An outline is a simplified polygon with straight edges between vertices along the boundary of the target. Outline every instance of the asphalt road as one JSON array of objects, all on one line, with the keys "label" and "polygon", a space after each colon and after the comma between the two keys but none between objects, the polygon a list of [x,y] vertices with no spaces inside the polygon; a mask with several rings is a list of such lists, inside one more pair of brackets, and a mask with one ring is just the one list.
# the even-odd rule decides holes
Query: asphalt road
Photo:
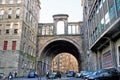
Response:
[{"label": "asphalt road", "polygon": [[[47,79],[43,77],[44,78],[15,78],[10,80],[83,80],[83,79],[71,77],[64,77],[56,79]],[[7,80],[7,79],[6,78],[6,80]]]}]

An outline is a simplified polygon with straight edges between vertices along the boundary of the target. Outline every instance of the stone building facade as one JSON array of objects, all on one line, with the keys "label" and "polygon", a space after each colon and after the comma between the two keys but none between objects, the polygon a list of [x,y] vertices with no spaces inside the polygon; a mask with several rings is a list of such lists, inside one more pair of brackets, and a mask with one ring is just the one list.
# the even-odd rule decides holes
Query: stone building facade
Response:
[{"label": "stone building facade", "polygon": [[[82,44],[84,56],[84,65],[86,65],[85,68],[85,70],[94,70],[94,63],[92,62],[93,60],[92,56],[95,54],[88,55],[91,53],[89,47],[89,34],[88,36],[89,32],[88,34],[89,31],[88,26],[89,28],[87,18],[89,14],[89,11],[93,3],[93,0],[81,0],[81,4],[83,7],[83,25],[81,29],[81,32],[83,36],[82,39]],[[88,66],[89,66],[89,67],[88,68]]]},{"label": "stone building facade", "polygon": [[36,51],[37,32],[39,16],[40,6],[40,1],[38,0],[0,0],[0,73],[5,73],[6,75],[7,76],[9,72],[13,72],[15,71],[17,72],[19,76],[24,76],[28,75],[26,73],[30,71],[35,69]]},{"label": "stone building facade", "polygon": [[[90,8],[88,6],[84,5],[84,10],[88,11],[90,12],[86,15],[83,16],[88,18],[83,18],[88,20],[82,24],[86,24],[86,26],[83,26],[88,28],[88,33],[89,47],[90,51],[91,51],[89,55],[93,55],[93,57],[91,57],[93,60],[94,65],[94,69],[106,68],[110,68],[112,67],[117,68],[120,72],[120,5],[120,1],[118,0],[92,0],[93,3]],[[90,1],[88,0],[87,0],[82,1],[85,3],[83,4],[87,4],[85,1]]]}]

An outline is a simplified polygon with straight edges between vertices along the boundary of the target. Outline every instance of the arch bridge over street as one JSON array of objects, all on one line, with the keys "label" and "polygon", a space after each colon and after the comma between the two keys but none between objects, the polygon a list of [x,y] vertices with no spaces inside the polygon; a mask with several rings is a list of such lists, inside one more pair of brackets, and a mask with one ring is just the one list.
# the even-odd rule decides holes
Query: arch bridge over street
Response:
[{"label": "arch bridge over street", "polygon": [[82,51],[82,37],[81,32],[82,22],[68,22],[68,17],[70,17],[66,14],[56,14],[58,15],[53,15],[53,23],[39,23],[38,30],[38,43],[37,48],[38,46],[37,54],[38,52],[37,57],[37,71],[39,71],[39,73],[45,74],[48,70],[49,72],[51,67],[52,61],[56,55],[57,55],[64,52],[72,54],[76,59],[78,63],[78,71],[83,70],[84,61],[83,57],[84,55]]}]

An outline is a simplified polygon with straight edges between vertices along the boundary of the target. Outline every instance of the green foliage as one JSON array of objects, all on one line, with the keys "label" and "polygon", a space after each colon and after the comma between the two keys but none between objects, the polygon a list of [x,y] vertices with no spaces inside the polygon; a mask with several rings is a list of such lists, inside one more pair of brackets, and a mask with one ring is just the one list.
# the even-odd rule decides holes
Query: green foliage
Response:
[{"label": "green foliage", "polygon": [[35,62],[36,58],[37,57],[32,56],[28,54],[27,53],[27,58],[32,61]]},{"label": "green foliage", "polygon": [[25,57],[26,55],[27,59],[28,59],[34,62],[36,61],[36,57],[33,56],[29,54],[25,53],[22,51],[20,53],[21,56]]}]

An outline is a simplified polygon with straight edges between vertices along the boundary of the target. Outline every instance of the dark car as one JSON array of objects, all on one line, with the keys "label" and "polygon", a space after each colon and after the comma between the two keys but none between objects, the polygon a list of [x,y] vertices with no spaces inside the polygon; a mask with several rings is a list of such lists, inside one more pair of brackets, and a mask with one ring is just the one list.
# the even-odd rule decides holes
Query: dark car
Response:
[{"label": "dark car", "polygon": [[120,73],[116,70],[118,69],[112,68],[108,68],[110,69],[100,69],[96,71],[91,75],[90,74],[86,80],[112,80],[110,79],[115,80],[119,80]]},{"label": "dark car", "polygon": [[53,72],[51,73],[50,73],[48,78],[51,79],[61,78],[61,76],[60,72]]},{"label": "dark car", "polygon": [[30,71],[28,75],[28,78],[33,78],[38,77],[37,73],[33,71]]}]

